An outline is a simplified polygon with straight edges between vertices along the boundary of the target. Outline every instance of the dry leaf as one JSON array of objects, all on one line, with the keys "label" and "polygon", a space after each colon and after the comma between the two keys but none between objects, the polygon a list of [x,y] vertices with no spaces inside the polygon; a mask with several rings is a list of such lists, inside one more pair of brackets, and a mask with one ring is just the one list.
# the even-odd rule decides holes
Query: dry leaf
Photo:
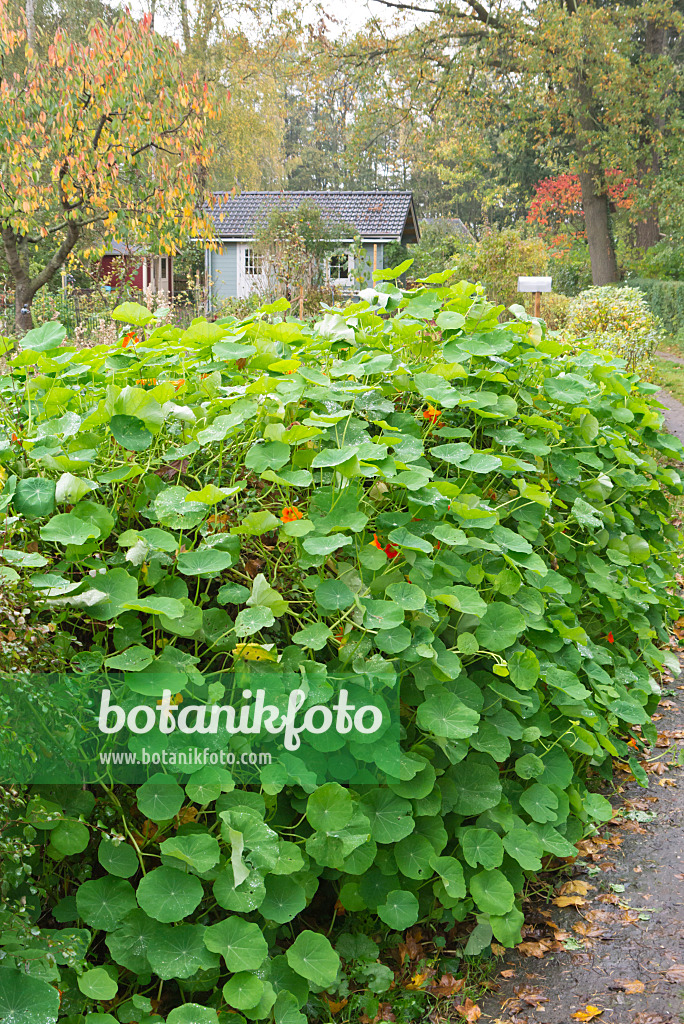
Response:
[{"label": "dry leaf", "polygon": [[544,995],[541,989],[537,989],[521,986],[516,986],[515,991],[517,997],[529,1005],[536,1007],[541,1007],[544,1003],[549,1001],[548,997]]},{"label": "dry leaf", "polygon": [[493,955],[497,956],[501,956],[505,955],[506,951],[505,947],[502,946],[494,942],[491,943],[491,948]]},{"label": "dry leaf", "polygon": [[562,885],[559,891],[559,895],[574,895],[585,896],[591,891],[595,890],[595,886],[591,885],[583,880],[574,879],[566,882]]},{"label": "dry leaf", "polygon": [[469,998],[467,998],[464,1004],[460,1004],[455,1007],[458,1013],[470,1024],[474,1024],[482,1015],[482,1009]]},{"label": "dry leaf", "polygon": [[547,954],[551,950],[555,951],[561,948],[560,944],[553,940],[540,940],[538,941],[526,941],[517,945],[517,950],[524,955],[530,957],[541,958]]},{"label": "dry leaf", "polygon": [[421,988],[429,976],[428,972],[423,973],[416,973],[404,987],[406,990],[417,990]]},{"label": "dry leaf", "polygon": [[515,971],[512,969],[508,969],[500,972],[500,976],[507,979],[513,978],[515,975]]},{"label": "dry leaf", "polygon": [[324,997],[329,1007],[330,1011],[333,1015],[338,1013],[348,1004],[348,999],[344,998],[339,1001],[335,1001],[330,998],[326,993]]},{"label": "dry leaf", "polygon": [[582,1010],[572,1014],[572,1018],[582,1021],[590,1021],[603,1013],[603,1009],[593,1006],[588,1004],[582,1012]]},{"label": "dry leaf", "polygon": [[672,983],[680,983],[684,982],[684,965],[674,965],[665,972],[665,978]]},{"label": "dry leaf", "polygon": [[562,907],[573,906],[577,907],[586,905],[586,900],[579,896],[558,896],[551,901],[557,906]]},{"label": "dry leaf", "polygon": [[461,991],[464,985],[464,978],[455,978],[452,974],[448,973],[442,975],[440,979],[434,978],[429,986],[429,990],[432,995],[439,997],[449,997]]},{"label": "dry leaf", "polygon": [[616,979],[610,984],[609,989],[615,991],[622,991],[628,994],[635,994],[644,992],[645,986],[643,981],[623,979]]}]

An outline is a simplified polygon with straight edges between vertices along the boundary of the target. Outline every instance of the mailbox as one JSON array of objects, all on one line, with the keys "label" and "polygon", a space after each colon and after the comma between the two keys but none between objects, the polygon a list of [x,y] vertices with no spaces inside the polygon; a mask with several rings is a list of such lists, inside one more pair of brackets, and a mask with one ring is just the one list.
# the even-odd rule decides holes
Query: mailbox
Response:
[{"label": "mailbox", "polygon": [[518,279],[517,291],[527,293],[548,292],[552,291],[552,277],[541,277],[519,276]]},{"label": "mailbox", "polygon": [[517,291],[524,293],[534,293],[534,315],[538,317],[541,312],[541,292],[552,292],[552,278],[544,276],[519,276],[518,279]]}]

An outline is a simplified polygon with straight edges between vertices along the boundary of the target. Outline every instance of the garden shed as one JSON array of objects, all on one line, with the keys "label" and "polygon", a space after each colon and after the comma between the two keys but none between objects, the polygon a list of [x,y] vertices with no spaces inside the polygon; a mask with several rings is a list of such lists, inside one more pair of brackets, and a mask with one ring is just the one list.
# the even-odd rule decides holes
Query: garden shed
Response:
[{"label": "garden shed", "polygon": [[352,250],[353,236],[334,240],[340,243],[338,250],[328,258],[324,273],[325,281],[340,292],[352,291],[360,278],[371,285],[373,269],[383,269],[385,245],[392,242],[406,244],[418,242],[420,236],[412,192],[386,191],[360,192],[340,191],[271,192],[215,193],[213,205],[209,209],[215,235],[214,246],[205,251],[205,270],[212,304],[231,297],[242,298],[259,289],[266,281],[263,266],[255,249],[256,237],[274,210],[294,211],[304,204],[318,206],[324,220],[331,225],[345,225],[360,237],[365,254],[362,268]]}]

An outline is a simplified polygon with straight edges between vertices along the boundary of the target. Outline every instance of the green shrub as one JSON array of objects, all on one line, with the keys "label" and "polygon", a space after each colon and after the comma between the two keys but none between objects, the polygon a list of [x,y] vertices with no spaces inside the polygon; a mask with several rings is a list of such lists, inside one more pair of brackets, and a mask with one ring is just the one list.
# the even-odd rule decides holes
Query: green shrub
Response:
[{"label": "green shrub", "polygon": [[618,286],[602,286],[588,289],[571,301],[568,311],[566,329],[569,336],[592,339],[596,344],[609,349],[626,362],[629,369],[647,372],[653,355],[664,339],[664,334],[661,321],[651,312],[644,296],[637,291],[624,289]]},{"label": "green shrub", "polygon": [[[409,247],[406,255],[414,261],[409,273],[412,279],[421,279],[442,269],[460,255],[471,252],[474,246],[474,240],[454,230],[453,223],[449,217],[442,220],[437,219],[422,224],[420,243]],[[392,253],[386,250],[387,258],[386,262],[390,262]],[[397,259],[395,263],[389,265],[398,265],[401,260]]]},{"label": "green shrub", "polygon": [[484,285],[492,300],[507,307],[522,300],[517,290],[518,276],[524,276],[544,274],[549,260],[548,248],[542,238],[535,236],[527,236],[517,229],[509,228],[501,231],[488,230],[474,247],[466,250],[458,257],[453,260],[452,266],[457,276],[479,281]]},{"label": "green shrub", "polygon": [[[83,764],[86,787],[34,784],[28,804],[7,810],[9,831],[31,848],[18,854],[32,878],[4,873],[3,882],[30,927],[3,919],[0,1018],[13,1006],[15,1024],[79,1023],[86,1012],[94,1024],[238,1024],[245,1019],[291,1024],[329,1016],[332,1005],[348,1000],[347,1014],[377,1015],[379,998],[401,1000],[403,1019],[423,1019],[430,1007],[385,949],[418,920],[443,936],[468,916],[476,923],[465,952],[520,940],[521,892],[546,857],[575,857],[575,843],[613,813],[608,799],[594,791],[611,777],[612,756],[627,760],[641,782],[638,752],[657,738],[650,716],[659,700],[658,672],[676,662],[667,648],[669,619],[678,617],[676,532],[664,490],[682,494],[681,480],[661,457],[682,457],[681,445],[662,431],[653,386],[628,373],[606,352],[560,343],[526,318],[500,326],[499,313],[473,284],[444,285],[444,274],[416,292],[398,290],[385,270],[373,301],[326,313],[313,328],[278,316],[282,302],[242,321],[157,327],[147,310],[129,303],[115,313],[126,324],[114,346],[60,347],[64,332],[52,325],[26,336],[0,385],[2,393],[6,582],[21,576],[45,601],[46,612],[71,638],[73,676],[127,665],[116,696],[139,704],[151,663],[175,675],[180,699],[216,703],[223,697],[211,674],[256,657],[305,683],[318,700],[336,674],[354,672],[375,695],[400,691],[403,758],[398,773],[377,786],[340,751],[320,755],[351,778],[318,787],[310,766],[294,758],[253,770],[246,784],[219,767],[157,775],[138,788]],[[57,739],[64,756],[50,761],[53,778],[66,761],[78,765],[80,737],[94,711],[82,691],[73,702],[73,733]],[[387,751],[378,745],[355,755],[383,765]]]},{"label": "green shrub", "polygon": [[684,330],[684,281],[673,281],[655,280],[640,278],[633,278],[625,281],[625,285],[631,288],[637,289],[642,292],[653,314],[661,320],[663,325],[668,332],[674,335],[682,334]]}]

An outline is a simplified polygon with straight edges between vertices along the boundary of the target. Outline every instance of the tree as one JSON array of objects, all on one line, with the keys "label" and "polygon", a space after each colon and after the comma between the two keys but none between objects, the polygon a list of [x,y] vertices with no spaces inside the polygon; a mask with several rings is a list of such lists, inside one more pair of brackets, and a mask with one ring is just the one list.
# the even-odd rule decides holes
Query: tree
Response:
[{"label": "tree", "polygon": [[[589,0],[436,0],[419,3],[379,0],[389,7],[421,9],[434,17],[404,35],[400,49],[402,62],[414,65],[414,95],[423,90],[423,110],[430,110],[434,124],[458,144],[463,133],[480,135],[498,125],[511,138],[532,138],[539,160],[578,176],[594,282],[601,285],[619,279],[612,235],[608,169],[618,166],[628,175],[639,174],[639,162],[656,147],[660,153],[671,145],[680,123],[677,66],[672,52],[644,53],[643,40],[651,23],[669,39],[678,37],[681,19],[679,5],[667,0],[642,0],[638,3]],[[652,185],[641,173],[642,191]]]},{"label": "tree", "polygon": [[[91,24],[85,43],[73,42],[59,28],[47,45],[35,51],[28,45],[22,22],[9,16],[6,0],[0,0],[0,227],[5,256],[15,287],[16,326],[21,332],[32,326],[31,305],[36,294],[57,272],[80,242],[86,256],[118,239],[151,251],[171,252],[188,237],[203,235],[210,230],[201,212],[202,195],[199,181],[210,155],[205,142],[205,124],[217,113],[213,91],[196,76],[184,76],[178,48],[152,31],[149,16],[138,23],[125,14],[109,26],[97,21]],[[31,253],[39,248],[50,253],[38,271],[30,269]]]}]

